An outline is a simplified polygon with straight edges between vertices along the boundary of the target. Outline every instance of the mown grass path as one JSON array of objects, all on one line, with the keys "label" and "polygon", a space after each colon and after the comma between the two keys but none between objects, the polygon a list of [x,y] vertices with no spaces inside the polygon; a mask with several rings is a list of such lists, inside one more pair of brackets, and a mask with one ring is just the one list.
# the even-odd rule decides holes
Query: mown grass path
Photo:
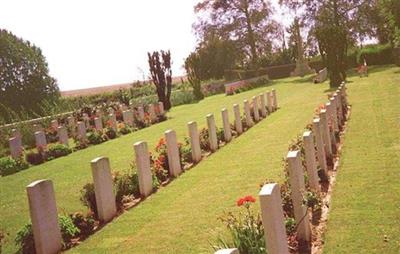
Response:
[{"label": "mown grass path", "polygon": [[174,181],[169,185],[136,207],[115,220],[79,246],[70,251],[73,253],[212,253],[210,242],[215,242],[216,233],[224,230],[224,226],[217,218],[222,215],[224,211],[234,211],[238,209],[235,205],[236,199],[247,194],[257,195],[259,190],[259,184],[268,178],[279,181],[283,178],[282,157],[286,155],[289,141],[300,134],[307,123],[311,122],[314,109],[322,102],[326,100],[324,92],[327,88],[327,84],[319,85],[314,85],[308,82],[292,82],[287,80],[273,86],[278,90],[278,99],[281,109],[257,125],[225,147]]},{"label": "mown grass path", "polygon": [[[95,252],[119,246],[114,252],[126,251],[132,253],[133,249],[138,252],[149,250],[163,250],[170,253],[177,251],[198,251],[208,247],[209,230],[215,227],[222,228],[215,218],[226,208],[231,207],[237,197],[249,193],[257,194],[258,189],[257,184],[267,177],[279,179],[282,173],[281,160],[285,153],[289,140],[297,135],[310,120],[315,107],[326,98],[324,92],[327,88],[328,84],[314,85],[304,79],[285,79],[274,82],[273,86],[277,91],[278,99],[281,109],[237,139],[204,161],[159,192],[103,229],[76,251],[87,252],[90,248]],[[89,161],[99,156],[109,156],[113,170],[126,171],[134,158],[133,149],[134,142],[141,140],[147,141],[150,148],[154,147],[158,140],[167,129],[171,128],[177,131],[178,139],[182,140],[187,134],[187,121],[196,120],[200,127],[206,126],[205,114],[214,113],[218,127],[222,127],[220,110],[224,107],[228,107],[231,123],[233,119],[232,105],[240,102],[242,114],[243,100],[272,88],[264,87],[231,96],[220,95],[209,97],[199,103],[176,107],[168,114],[171,119],[162,123],[106,143],[88,148],[70,155],[4,178],[0,178],[0,230],[6,233],[5,254],[16,250],[13,240],[17,231],[29,220],[29,214],[25,186],[34,180],[47,178],[53,180],[59,214],[86,210],[79,201],[80,191],[85,183],[92,181]]]},{"label": "mown grass path", "polygon": [[400,112],[400,68],[392,68],[379,72],[374,72],[367,78],[351,78],[352,83],[347,84],[349,101],[352,105],[352,112],[345,138],[344,147],[333,195],[326,236],[326,245],[323,253],[400,253]]}]

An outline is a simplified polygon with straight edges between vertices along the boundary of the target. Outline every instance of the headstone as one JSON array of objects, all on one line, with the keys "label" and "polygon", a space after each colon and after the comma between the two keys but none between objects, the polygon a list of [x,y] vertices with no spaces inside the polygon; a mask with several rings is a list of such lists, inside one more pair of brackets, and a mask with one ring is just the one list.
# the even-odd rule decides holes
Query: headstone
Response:
[{"label": "headstone", "polygon": [[115,131],[117,131],[117,123],[116,116],[115,114],[111,114],[109,115],[109,119],[111,126],[111,128]]},{"label": "headstone", "polygon": [[264,94],[262,93],[263,94],[259,94],[260,105],[261,109],[261,115],[264,119],[267,116],[266,103]]},{"label": "headstone", "polygon": [[326,109],[322,109],[320,112],[319,116],[320,118],[321,128],[323,140],[325,147],[325,151],[328,157],[332,158],[332,149],[330,133],[328,123],[327,114]]},{"label": "headstone", "polygon": [[243,131],[242,120],[241,122],[240,106],[238,104],[234,104],[233,106],[235,121],[235,128],[236,132],[240,135]]},{"label": "headstone", "polygon": [[313,133],[310,131],[306,131],[303,135],[303,139],[305,154],[306,168],[308,177],[308,181],[311,188],[316,191],[320,192],[320,187],[318,177],[317,166],[316,157],[316,153],[314,144],[314,140]]},{"label": "headstone", "polygon": [[153,104],[149,104],[148,106],[148,110],[149,116],[151,120],[152,121],[153,121],[157,118],[156,117],[154,106]]},{"label": "headstone", "polygon": [[271,95],[272,97],[273,107],[273,111],[276,111],[278,109],[278,105],[276,91],[275,89],[272,89]]},{"label": "headstone", "polygon": [[313,120],[313,132],[315,136],[316,141],[317,153],[318,162],[321,169],[324,171],[325,175],[327,175],[328,171],[326,157],[326,155],[323,141],[321,127],[320,120],[319,118]]},{"label": "headstone", "polygon": [[249,128],[253,126],[253,121],[251,115],[250,109],[250,105],[248,101],[246,100],[244,100],[244,107],[246,123],[247,127]]},{"label": "headstone", "polygon": [[138,116],[140,121],[144,121],[144,118],[145,116],[143,107],[140,106],[137,108],[138,112]]},{"label": "headstone", "polygon": [[71,131],[73,136],[75,135],[76,128],[75,119],[73,116],[71,116],[67,118],[68,127],[69,127]]},{"label": "headstone", "polygon": [[264,232],[266,243],[267,252],[270,254],[289,254],[289,250],[287,242],[287,238],[285,226],[285,221],[282,207],[282,203],[279,185],[275,183],[267,184],[263,186],[259,194],[261,211],[262,223],[264,228]]},{"label": "headstone", "polygon": [[252,97],[253,111],[254,119],[257,123],[260,119],[258,107],[257,97],[255,96]]},{"label": "headstone", "polygon": [[33,132],[35,133],[39,131],[43,131],[43,127],[39,124],[34,124],[32,127]]},{"label": "headstone", "polygon": [[336,99],[336,106],[337,118],[337,122],[339,130],[340,131],[342,124],[342,119],[343,115],[342,112],[340,96],[338,94],[339,91],[337,89],[335,93],[334,92],[334,96]]},{"label": "headstone", "polygon": [[22,138],[21,132],[17,129],[12,129],[11,132],[11,137],[17,137]]},{"label": "headstone", "polygon": [[78,122],[77,125],[78,134],[79,138],[81,141],[85,141],[86,139],[86,127],[84,123],[85,122]]},{"label": "headstone", "polygon": [[290,151],[287,156],[287,158],[289,169],[289,180],[291,188],[291,197],[293,205],[294,211],[295,220],[297,225],[297,236],[300,241],[311,242],[311,232],[307,207],[303,205],[303,197],[302,193],[306,190],[304,181],[304,177],[300,155],[300,151]]},{"label": "headstone", "polygon": [[328,127],[329,134],[331,143],[331,148],[334,149],[333,152],[333,154],[336,150],[336,138],[334,132],[334,128],[333,113],[333,105],[329,102],[325,104],[326,106],[326,111]]},{"label": "headstone", "polygon": [[222,249],[215,252],[214,254],[240,254],[237,248],[232,248],[228,249]]},{"label": "headstone", "polygon": [[122,112],[123,118],[123,120],[126,125],[133,126],[133,120],[132,122],[133,118],[131,116],[132,112],[129,110],[124,111]]},{"label": "headstone", "polygon": [[177,177],[181,172],[182,171],[180,159],[179,150],[177,142],[176,132],[173,130],[168,130],[165,132],[165,136],[167,147],[167,151],[169,170],[169,174],[174,177]]},{"label": "headstone", "polygon": [[339,132],[338,120],[337,107],[337,98],[334,94],[334,96],[330,98],[330,102],[332,106],[332,110],[331,115],[335,132]]},{"label": "headstone", "polygon": [[97,209],[99,220],[103,222],[107,222],[111,220],[116,214],[116,205],[115,196],[113,192],[113,181],[110,168],[110,163],[108,158],[104,157],[100,157],[91,161],[91,167],[94,186],[95,196]]},{"label": "headstone", "polygon": [[150,152],[149,154],[147,143],[142,141],[134,144],[135,155],[135,159],[137,168],[139,183],[139,187],[140,193],[143,197],[147,197],[148,196],[152,193],[153,189],[153,185],[152,174],[150,164]]},{"label": "headstone", "polygon": [[191,145],[192,159],[195,163],[199,162],[200,161],[202,157],[201,152],[200,142],[198,130],[197,125],[197,123],[193,121],[192,121],[188,123],[188,127],[190,140]]},{"label": "headstone", "polygon": [[165,113],[163,102],[158,102],[159,114],[161,116],[163,116]]},{"label": "headstone", "polygon": [[267,104],[268,112],[271,113],[273,112],[273,100],[272,95],[270,91],[269,90],[266,94],[267,100]]},{"label": "headstone", "polygon": [[9,143],[10,149],[11,157],[15,159],[19,159],[22,155],[23,148],[22,147],[22,142],[21,137],[17,136],[16,136],[9,139]]},{"label": "headstone", "polygon": [[208,130],[209,138],[209,142],[211,151],[214,152],[218,149],[218,142],[216,130],[215,120],[213,114],[209,114],[206,116],[207,120]]},{"label": "headstone", "polygon": [[232,138],[232,135],[230,126],[228,110],[225,108],[221,110],[223,124],[224,132],[224,136],[225,142],[230,142]]},{"label": "headstone", "polygon": [[69,146],[68,133],[67,129],[63,126],[59,126],[57,129],[57,133],[59,140],[60,143],[64,145]]},{"label": "headstone", "polygon": [[38,147],[45,148],[47,145],[46,137],[44,132],[42,131],[38,131],[33,135],[35,135],[36,147]]},{"label": "headstone", "polygon": [[52,120],[51,122],[51,126],[54,130],[58,130],[57,129],[59,125],[57,120]]},{"label": "headstone", "polygon": [[38,254],[59,253],[62,247],[62,239],[59,224],[56,203],[52,181],[50,180],[40,180],[33,182],[26,187],[28,197],[31,221],[36,253]]},{"label": "headstone", "polygon": [[87,113],[83,113],[83,120],[86,127],[86,128],[90,128],[90,122],[89,117]]},{"label": "headstone", "polygon": [[94,118],[95,129],[99,131],[102,131],[103,129],[102,119],[98,117]]},{"label": "headstone", "polygon": [[97,109],[96,112],[96,117],[101,119],[103,115],[102,111],[99,109]]}]

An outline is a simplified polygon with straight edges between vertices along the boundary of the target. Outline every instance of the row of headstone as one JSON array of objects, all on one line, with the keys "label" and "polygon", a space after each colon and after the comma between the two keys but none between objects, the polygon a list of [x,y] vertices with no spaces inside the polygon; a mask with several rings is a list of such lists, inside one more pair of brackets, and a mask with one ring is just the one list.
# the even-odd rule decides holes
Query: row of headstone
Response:
[{"label": "row of headstone", "polygon": [[[28,198],[36,251],[38,253],[57,253],[61,250],[62,244],[62,239],[58,222],[58,215],[53,185],[52,180],[40,180],[34,182],[27,186]],[[113,183],[109,159],[105,157],[100,157],[91,161],[91,168],[94,186],[95,196],[99,220],[103,222],[110,222],[117,214],[115,195],[113,192]],[[148,146],[146,142],[141,141],[134,144],[135,160],[137,169],[139,184],[140,195],[145,198],[153,192],[152,174]],[[176,132],[173,130],[166,130],[165,135],[169,168],[169,176],[176,177],[182,173],[182,169]],[[192,158],[195,163],[199,162],[202,158],[199,134],[196,121],[188,122],[188,128],[192,150]],[[214,115],[210,113],[207,117],[210,145],[214,151],[218,148],[218,143]],[[232,139],[232,135],[228,116],[228,112],[225,108],[221,110],[225,139],[227,143]],[[45,144],[46,140],[43,131],[39,131],[34,134],[40,144]],[[81,136],[86,132],[85,122],[78,122],[78,135]],[[235,104],[235,123],[240,122],[241,127],[240,114],[237,103]],[[236,249],[231,249],[230,252],[220,252],[223,253],[238,253]],[[60,126],[57,128],[66,128]]]},{"label": "row of headstone", "polygon": [[[57,133],[60,143],[69,147],[69,136],[67,127],[70,129],[72,133],[72,137],[78,135],[78,139],[82,142],[86,141],[86,131],[90,126],[90,121],[88,116],[85,112],[82,118],[83,122],[77,122],[73,116],[69,116],[67,119],[67,126],[68,127],[60,125],[57,120],[52,120],[50,125]],[[21,157],[23,153],[22,134],[16,129],[11,130],[11,137],[9,140],[10,153],[13,159],[17,159]],[[36,147],[47,147],[47,142],[44,130],[40,125],[37,124],[33,125]],[[164,116],[165,114],[163,103],[159,101],[158,106],[158,112],[156,113],[153,104],[149,105],[149,116],[151,121],[153,121],[159,116]],[[134,120],[134,115],[133,110],[123,110],[123,120],[128,126],[133,126]],[[96,130],[103,130],[102,113],[100,110],[96,110],[96,116],[94,119],[94,126]],[[114,131],[117,131],[117,122],[115,113],[109,113],[109,120]],[[145,117],[145,113],[143,107],[138,107],[138,116],[139,120],[143,121]]]},{"label": "row of headstone", "polygon": [[[307,177],[310,188],[317,192],[321,191],[318,179],[317,164],[315,146],[317,151],[317,158],[320,166],[326,174],[328,169],[326,163],[326,159],[329,155],[330,148],[336,146],[338,141],[334,139],[332,133],[339,131],[343,126],[346,116],[339,114],[347,109],[347,103],[345,89],[345,85],[342,84],[326,105],[326,110],[321,110],[318,118],[313,120],[313,131],[308,131],[304,132],[303,137]],[[284,221],[285,222],[279,185],[276,183],[271,183],[263,186],[259,194],[262,222],[264,228],[267,252],[271,254],[284,254],[289,252]],[[311,243],[311,226],[307,209],[303,204],[303,194],[306,189],[305,186],[304,173],[300,151],[289,151],[287,155],[287,160],[289,168],[289,181],[291,188],[291,197],[293,204],[298,240],[302,242]],[[334,125],[327,129],[329,121]],[[316,144],[314,146],[314,136]]]}]

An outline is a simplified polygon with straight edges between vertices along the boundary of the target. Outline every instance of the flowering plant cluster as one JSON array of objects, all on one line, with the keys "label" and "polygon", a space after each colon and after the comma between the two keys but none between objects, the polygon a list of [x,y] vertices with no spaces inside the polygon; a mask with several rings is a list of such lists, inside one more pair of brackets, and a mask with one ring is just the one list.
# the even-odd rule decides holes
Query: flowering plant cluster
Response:
[{"label": "flowering plant cluster", "polygon": [[251,203],[255,203],[256,201],[256,199],[254,197],[249,195],[250,196],[246,196],[242,198],[238,199],[236,203],[238,207],[243,206],[243,205],[247,207],[248,205],[249,207]]}]

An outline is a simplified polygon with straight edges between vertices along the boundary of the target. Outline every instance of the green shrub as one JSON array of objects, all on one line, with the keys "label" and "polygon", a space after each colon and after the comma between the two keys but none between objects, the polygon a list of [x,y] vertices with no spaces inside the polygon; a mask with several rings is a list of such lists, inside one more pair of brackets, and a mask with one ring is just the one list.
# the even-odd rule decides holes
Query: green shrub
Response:
[{"label": "green shrub", "polygon": [[108,139],[115,139],[117,136],[117,134],[115,130],[111,128],[106,128],[106,129],[105,133]]},{"label": "green shrub", "polygon": [[87,133],[87,138],[89,143],[94,145],[99,144],[105,142],[105,140],[104,139],[101,131],[94,131]]},{"label": "green shrub", "polygon": [[200,142],[200,146],[202,150],[209,152],[211,151],[211,149],[209,141],[209,137],[208,130],[207,128],[204,128],[200,130],[199,134]]},{"label": "green shrub", "polygon": [[368,65],[379,65],[392,64],[394,63],[392,47],[389,45],[368,45],[361,49],[358,53],[357,59],[359,64],[362,64],[364,60],[365,59]]},{"label": "green shrub", "polygon": [[114,185],[117,205],[121,206],[122,205],[122,201],[125,195],[126,196],[133,195],[134,197],[138,197],[140,196],[139,183],[138,176],[137,172],[132,173],[119,174],[119,172],[115,172],[114,177]]},{"label": "green shrub", "polygon": [[63,156],[67,156],[68,154],[72,153],[72,151],[68,146],[61,144],[50,144],[48,147],[48,151],[47,153],[49,157],[58,158]]},{"label": "green shrub", "polygon": [[190,138],[186,137],[185,138],[184,144],[183,144],[179,147],[181,162],[181,164],[190,163],[192,163],[193,162],[192,157],[192,151],[189,139]]},{"label": "green shrub", "polygon": [[20,159],[16,160],[11,157],[2,157],[4,158],[0,158],[0,176],[4,176],[13,174],[22,170],[24,170],[28,168],[30,166],[22,159]]},{"label": "green shrub", "polygon": [[[18,253],[28,254],[35,253],[35,246],[33,234],[32,223],[27,223],[29,224],[24,225],[22,229],[18,231],[15,240],[15,244],[19,247]],[[61,234],[63,241],[63,249],[70,247],[71,239],[81,232],[74,224],[71,218],[68,216],[60,215],[62,216],[58,216],[58,221],[60,226]]]},{"label": "green shrub", "polygon": [[217,128],[217,131],[216,131],[218,143],[222,142],[226,142],[225,141],[224,129],[222,128]]},{"label": "green shrub", "polygon": [[285,224],[286,232],[289,236],[290,235],[294,233],[295,233],[296,229],[296,222],[294,218],[288,217],[285,220]]},{"label": "green shrub", "polygon": [[80,200],[82,204],[88,208],[94,214],[95,218],[98,218],[98,214],[96,202],[94,187],[94,184],[92,183],[86,183],[80,192],[81,194]]},{"label": "green shrub", "polygon": [[93,233],[96,222],[92,214],[88,214],[86,217],[83,213],[79,212],[77,212],[75,213],[70,215],[74,225],[79,229],[81,235],[86,236],[87,236]]},{"label": "green shrub", "polygon": [[171,99],[170,97],[171,103],[174,107],[175,106],[186,104],[193,103],[197,101],[193,94],[194,93],[190,90],[180,90],[176,91],[173,91],[171,94]]}]

